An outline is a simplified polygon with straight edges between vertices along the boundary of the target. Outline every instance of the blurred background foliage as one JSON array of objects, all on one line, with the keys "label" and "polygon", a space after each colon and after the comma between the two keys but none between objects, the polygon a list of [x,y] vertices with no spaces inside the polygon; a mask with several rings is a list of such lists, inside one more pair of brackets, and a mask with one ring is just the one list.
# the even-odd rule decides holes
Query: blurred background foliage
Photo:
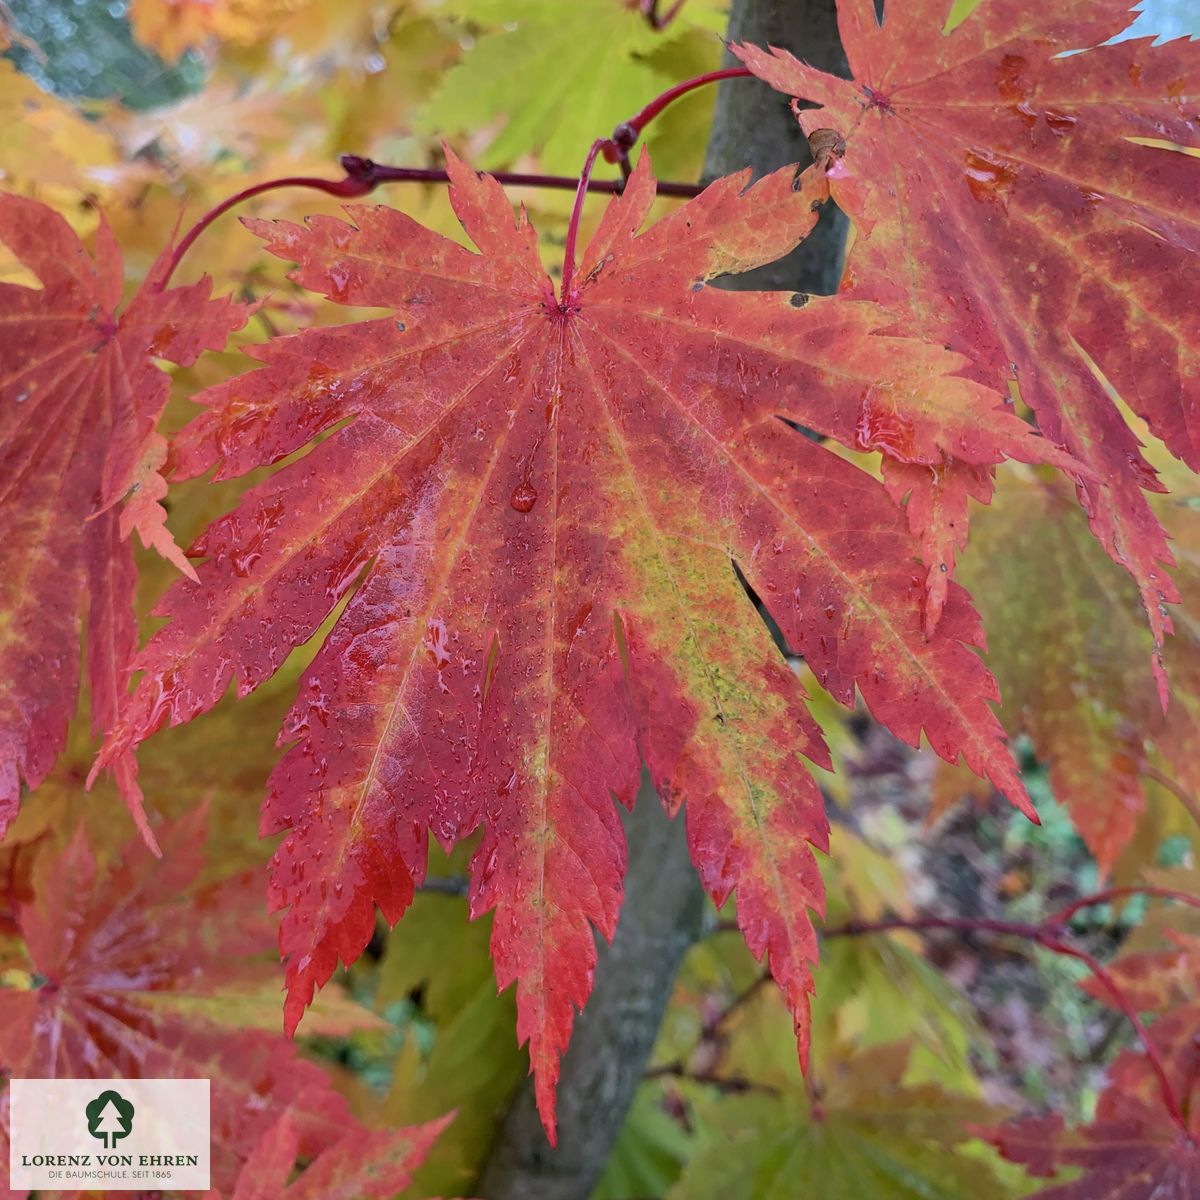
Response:
[{"label": "blurred background foliage", "polygon": [[[589,144],[672,83],[720,64],[725,0],[691,0],[663,31],[622,0],[10,0],[0,7],[0,181],[54,205],[87,237],[104,214],[125,250],[130,283],[141,277],[177,227],[247,184],[290,174],[338,177],[337,155],[348,151],[400,166],[439,166],[442,138],[479,166],[574,174]],[[687,957],[655,1056],[595,1200],[790,1198],[802,1170],[819,1196],[956,1198],[1024,1195],[1031,1183],[966,1132],[964,1119],[984,1124],[1018,1108],[1052,1108],[1072,1120],[1089,1117],[1104,1066],[1130,1039],[1122,1019],[1078,986],[1082,972],[1046,953],[949,935],[828,937],[818,978],[812,1075],[800,1079],[788,1012],[728,924],[726,910]],[[1095,547],[1077,510],[1055,524],[1035,521],[1037,507],[1067,502],[1036,469],[1008,466],[992,509],[978,515],[961,574],[981,608],[1042,826],[1033,828],[969,776],[894,742],[862,712],[846,714],[805,679],[840,768],[826,785],[835,821],[827,924],[918,913],[1034,919],[1106,880],[1190,879],[1196,863],[1200,754],[1195,754],[1197,631],[1183,622],[1170,665],[1183,695],[1165,720],[1152,711],[1146,636],[1129,581]],[[466,1194],[527,1065],[514,1040],[512,996],[496,996],[488,955],[489,921],[469,924],[461,884],[469,848],[432,864],[437,884],[338,981],[301,1028],[302,1043],[366,1120],[408,1123],[459,1110],[409,1194]],[[148,803],[171,818],[208,804],[207,880],[264,863],[271,847],[257,840],[257,807],[275,754],[270,743],[305,657],[248,700],[151,741],[141,758]],[[0,859],[18,890],[39,848],[59,847],[79,822],[113,855],[130,833],[111,789],[81,790],[92,750],[84,720],[53,778],[27,802]],[[230,215],[203,238],[183,266],[262,304],[239,344],[348,315],[287,282],[284,271]],[[700,170],[713,93],[691,95],[654,126],[648,145],[661,177],[693,181]],[[1094,950],[1160,948],[1166,926],[1153,904],[1091,912]],[[171,526],[184,544],[250,482],[172,489]],[[1160,500],[1182,562],[1179,583],[1193,597],[1199,547],[1193,479],[1178,478],[1184,489]],[[247,367],[237,343],[178,374],[168,429],[188,420],[186,395]],[[461,239],[440,186],[400,185],[373,196]],[[571,195],[514,187],[541,230],[553,272]],[[1157,0],[1132,32],[1172,37],[1200,30],[1196,0]],[[262,196],[242,213],[293,218],[338,207],[314,192]],[[277,1019],[272,991],[230,999],[224,1017],[268,1026]],[[1032,612],[1021,580],[1060,571],[1062,603]],[[170,570],[147,554],[142,562],[144,628]],[[20,276],[0,246],[0,279]]]}]

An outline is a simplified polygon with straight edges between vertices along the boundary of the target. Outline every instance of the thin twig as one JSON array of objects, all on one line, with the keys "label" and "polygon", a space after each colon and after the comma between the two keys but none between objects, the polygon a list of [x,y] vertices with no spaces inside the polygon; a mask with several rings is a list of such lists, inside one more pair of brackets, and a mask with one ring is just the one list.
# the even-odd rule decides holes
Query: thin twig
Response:
[{"label": "thin twig", "polygon": [[1047,917],[1043,924],[1047,926],[1054,925],[1064,926],[1080,910],[1137,895],[1142,895],[1176,901],[1195,908],[1200,908],[1200,897],[1175,889],[1150,885],[1133,885],[1122,887],[1117,887],[1084,896]]},{"label": "thin twig", "polygon": [[[404,182],[446,183],[449,178],[446,169],[394,167],[376,163],[351,155],[343,155],[340,160],[343,167],[357,178],[365,178],[375,186],[382,183]],[[522,186],[560,190],[576,190],[579,177],[498,171],[488,173],[504,186]],[[675,198],[691,198],[703,191],[702,185],[660,180],[657,184],[658,194]],[[589,181],[588,192],[619,194],[624,188],[624,180],[593,180]]]},{"label": "thin twig", "polygon": [[1129,1022],[1142,1044],[1148,1062],[1158,1081],[1164,1107],[1174,1123],[1188,1133],[1187,1121],[1159,1051],[1137,1011],[1116,980],[1094,956],[1064,940],[1066,920],[1080,908],[1107,902],[1124,894],[1150,893],[1184,901],[1200,908],[1200,899],[1168,889],[1135,888],[1118,888],[1084,897],[1038,924],[981,918],[890,918],[874,922],[850,922],[821,931],[824,937],[853,936],[900,930],[924,931],[942,929],[970,933],[979,932],[1016,937],[1031,941],[1056,954],[1073,958],[1085,964]]},{"label": "thin twig", "polygon": [[458,897],[466,897],[469,887],[469,880],[462,876],[435,876],[426,878],[419,886],[417,890],[424,893],[430,893]]},{"label": "thin twig", "polygon": [[719,1012],[704,1024],[699,1041],[703,1042],[715,1039],[732,1016],[755,996],[760,989],[770,981],[771,977],[769,971],[763,971],[749,986],[736,996]]},{"label": "thin twig", "polygon": [[731,1094],[739,1094],[751,1091],[759,1091],[778,1096],[778,1090],[770,1085],[756,1081],[742,1075],[724,1076],[712,1071],[690,1071],[683,1062],[676,1061],[648,1069],[643,1075],[643,1080],[650,1080],[658,1078],[674,1078],[715,1087],[720,1091]]},{"label": "thin twig", "polygon": [[[598,140],[591,149],[580,178],[523,173],[493,172],[493,177],[503,185],[576,190],[576,201],[570,229],[576,229],[582,196],[590,191],[619,194],[631,172],[629,153],[646,126],[677,99],[697,89],[725,79],[748,77],[752,74],[747,68],[724,68],[686,80],[661,93],[627,121],[617,126],[611,137]],[[195,223],[175,248],[160,285],[164,289],[177,265],[197,238],[220,216],[242,202],[269,191],[294,187],[312,189],[343,198],[365,196],[382,183],[401,182],[443,183],[449,179],[446,169],[395,167],[379,164],[364,156],[347,154],[339,159],[346,174],[342,180],[327,180],[314,177],[294,176],[261,182],[237,193],[212,208]],[[699,185],[665,181],[657,184],[658,195],[691,199],[704,189]],[[591,169],[598,154],[620,167],[623,176],[618,180],[591,180]],[[679,0],[667,13],[659,17],[657,0],[647,0],[642,11],[660,29],[676,16],[684,0]],[[574,250],[574,240],[569,229],[570,252]],[[564,274],[569,280],[571,271],[565,267]]]},{"label": "thin twig", "polygon": [[900,930],[914,931],[949,930],[968,933],[978,932],[1013,936],[1029,940],[1040,940],[1044,932],[1043,925],[986,918],[946,918],[928,917],[907,919],[897,917],[871,922],[850,921],[838,926],[826,927],[818,931],[822,938],[834,938]]},{"label": "thin twig", "polygon": [[1085,964],[1132,1026],[1144,1048],[1147,1061],[1157,1078],[1164,1105],[1172,1119],[1186,1134],[1190,1134],[1187,1120],[1158,1048],[1136,1010],[1115,979],[1094,956],[1059,939],[1042,939],[1041,945],[1057,954],[1073,958]]}]

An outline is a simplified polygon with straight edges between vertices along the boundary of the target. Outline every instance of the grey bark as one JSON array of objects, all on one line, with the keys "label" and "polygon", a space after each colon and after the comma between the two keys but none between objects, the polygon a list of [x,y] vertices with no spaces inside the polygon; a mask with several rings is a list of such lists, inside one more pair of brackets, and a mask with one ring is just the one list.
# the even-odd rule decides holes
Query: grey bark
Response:
[{"label": "grey bark", "polygon": [[[755,79],[737,79],[721,82],[704,169],[705,181],[749,165],[755,179],[789,163],[811,164],[807,140],[796,120],[788,98]],[[785,48],[818,69],[847,78],[850,72],[838,34],[834,0],[745,0],[732,6],[727,41]],[[831,203],[826,206],[816,227],[799,247],[786,257],[724,282],[736,289],[780,289],[830,295],[837,290],[847,229],[845,216]],[[741,65],[727,50],[724,66]]]},{"label": "grey bark", "polygon": [[[683,819],[669,821],[648,783],[644,783],[634,812],[624,818],[630,853],[624,906],[612,947],[601,945],[594,992],[578,1019],[562,1067],[558,1093],[558,1148],[551,1150],[537,1116],[531,1085],[523,1086],[509,1111],[474,1191],[485,1200],[586,1200],[602,1174],[650,1055],[684,953],[702,932],[705,900],[686,848]],[[808,147],[785,98],[753,79],[722,83],[705,164],[706,180],[751,165],[755,177],[792,162],[809,162]],[[820,68],[845,75],[846,65],[837,34],[833,0],[733,0],[728,39],[784,46]],[[828,206],[816,230],[797,251],[780,262],[726,281],[731,286],[832,293],[836,288],[846,227],[840,213]]]}]

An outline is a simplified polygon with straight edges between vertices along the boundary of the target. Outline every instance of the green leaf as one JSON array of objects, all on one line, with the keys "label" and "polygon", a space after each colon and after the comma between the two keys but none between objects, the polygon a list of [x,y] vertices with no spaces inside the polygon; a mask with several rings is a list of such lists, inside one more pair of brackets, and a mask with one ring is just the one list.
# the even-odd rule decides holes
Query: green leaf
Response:
[{"label": "green leaf", "polygon": [[[688,3],[665,31],[654,31],[637,9],[617,0],[573,0],[570,5],[546,5],[543,0],[457,0],[445,7],[449,14],[482,29],[459,63],[445,74],[442,84],[417,122],[422,133],[478,135],[480,128],[504,120],[503,126],[483,152],[474,155],[477,167],[496,168],[529,153],[537,153],[545,170],[577,173],[592,140],[610,135],[614,127],[679,79],[717,67],[722,45],[716,36],[696,37],[696,25],[715,31],[720,29],[717,4],[706,2]],[[665,46],[676,52],[659,60]]]},{"label": "green leaf", "polygon": [[692,1150],[691,1140],[680,1122],[665,1107],[663,1086],[656,1082],[642,1087],[637,1092],[621,1132],[608,1160],[604,1173],[589,1200],[626,1200],[630,1197],[661,1196],[677,1179]]},{"label": "green leaf", "polygon": [[666,1200],[796,1200],[798,1194],[828,1200],[996,1200],[1009,1195],[979,1156],[960,1153],[959,1146],[968,1140],[965,1123],[979,1120],[987,1111],[980,1103],[930,1084],[913,1087],[900,1083],[906,1068],[906,1047],[892,1044],[842,1062],[816,1103],[795,1090],[776,1096],[757,1094],[721,1098],[700,1113],[700,1145]]},{"label": "green leaf", "polygon": [[383,1109],[389,1124],[418,1124],[455,1109],[457,1118],[436,1143],[414,1177],[411,1196],[446,1195],[469,1192],[472,1176],[486,1156],[505,1108],[527,1069],[527,1059],[514,1038],[515,1004],[512,992],[497,996],[488,950],[491,918],[468,923],[465,899],[421,892],[403,922],[390,935],[380,970],[377,1004],[381,1009],[417,991],[423,1013],[433,1024],[433,1045],[426,1051],[410,1037],[396,1058],[392,1089]]}]

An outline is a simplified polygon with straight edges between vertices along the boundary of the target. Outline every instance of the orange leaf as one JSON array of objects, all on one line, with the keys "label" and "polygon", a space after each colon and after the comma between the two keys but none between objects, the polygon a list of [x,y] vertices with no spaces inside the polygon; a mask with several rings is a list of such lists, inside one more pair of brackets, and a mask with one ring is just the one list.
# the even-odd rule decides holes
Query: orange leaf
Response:
[{"label": "orange leaf", "polygon": [[890,5],[880,26],[873,0],[838,0],[839,25],[853,79],[828,77],[784,51],[742,46],[735,51],[751,70],[779,90],[821,106],[797,112],[806,133],[833,127],[844,141],[843,172],[855,185],[847,190],[831,170],[832,191],[861,228],[847,266],[847,290],[892,306],[907,325],[971,357],[978,379],[1000,389],[1014,378],[1046,437],[1066,447],[1092,477],[1074,475],[1095,536],[1136,579],[1155,638],[1155,668],[1165,700],[1160,643],[1172,627],[1164,606],[1179,599],[1164,569],[1174,561],[1143,491],[1163,491],[1112,396],[1113,388],[1193,470],[1200,464],[1200,310],[1193,301],[1194,256],[1200,248],[1200,160],[1181,149],[1196,146],[1199,129],[1192,81],[1200,68],[1200,50],[1185,38],[1155,48],[1149,38],[1104,45],[1133,20],[1127,0],[1070,0],[1040,5],[1024,0],[988,0],[946,34],[947,0],[905,0]]}]

